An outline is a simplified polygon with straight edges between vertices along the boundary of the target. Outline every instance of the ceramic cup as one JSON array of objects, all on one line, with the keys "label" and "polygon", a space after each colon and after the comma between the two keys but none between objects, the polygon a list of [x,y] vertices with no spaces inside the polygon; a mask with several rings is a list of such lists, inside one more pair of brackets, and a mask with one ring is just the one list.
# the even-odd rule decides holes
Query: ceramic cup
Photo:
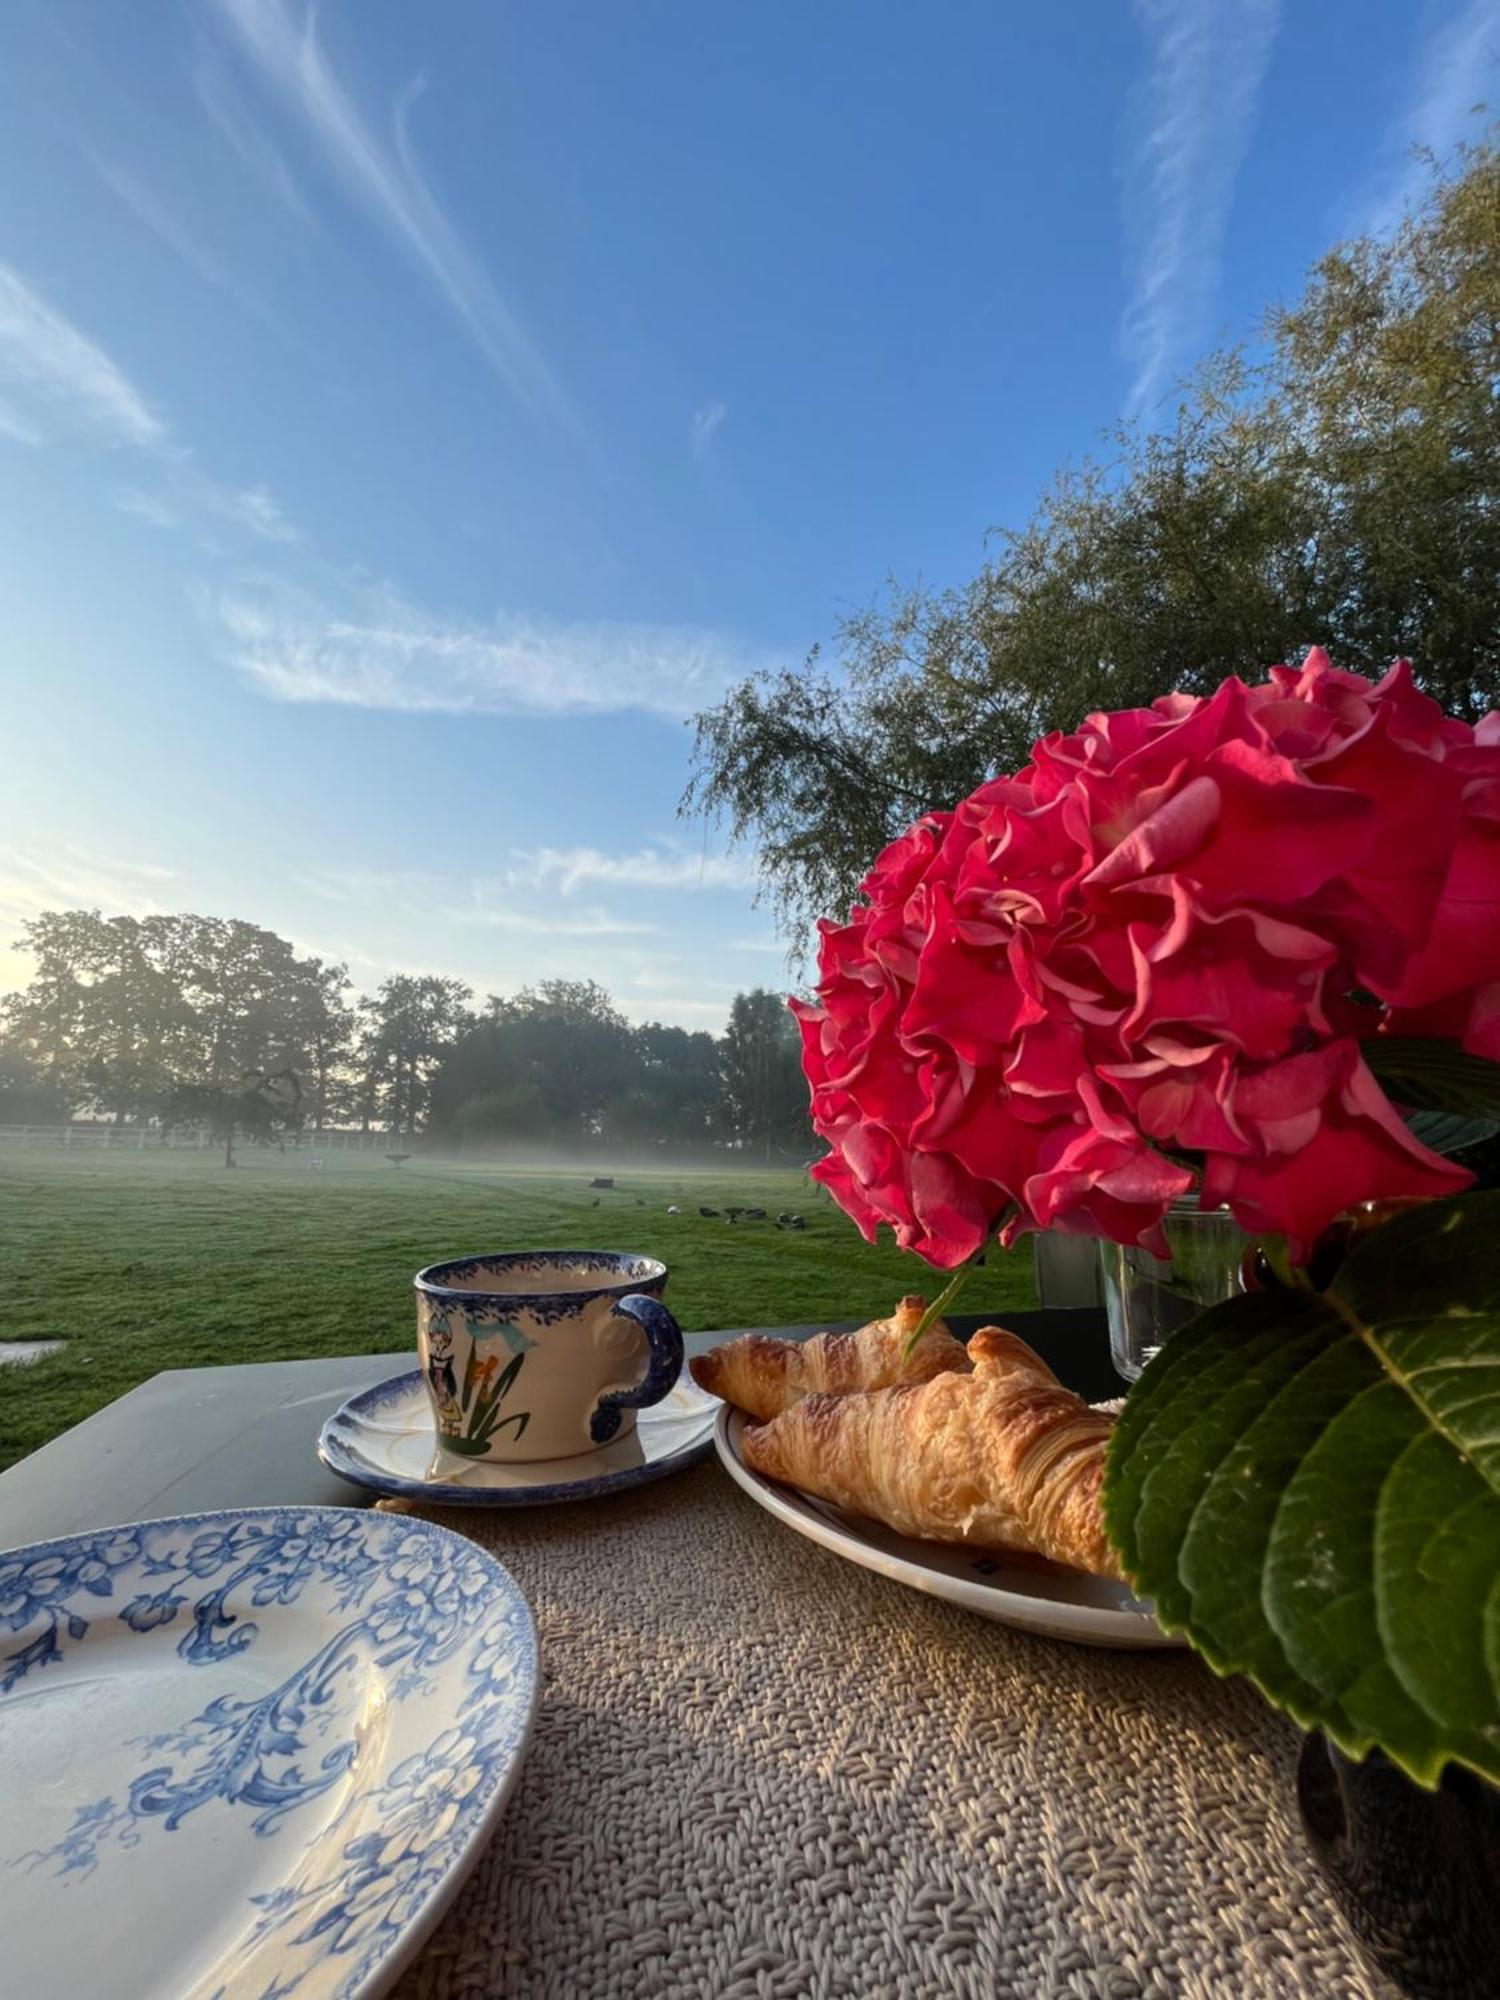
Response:
[{"label": "ceramic cup", "polygon": [[556,1250],[478,1255],[431,1265],[415,1276],[420,1361],[443,1448],[461,1457],[518,1463],[574,1457],[632,1435],[638,1410],[663,1400],[677,1380],[683,1361],[682,1333],[670,1312],[659,1301],[669,1276],[665,1264],[635,1253]]}]

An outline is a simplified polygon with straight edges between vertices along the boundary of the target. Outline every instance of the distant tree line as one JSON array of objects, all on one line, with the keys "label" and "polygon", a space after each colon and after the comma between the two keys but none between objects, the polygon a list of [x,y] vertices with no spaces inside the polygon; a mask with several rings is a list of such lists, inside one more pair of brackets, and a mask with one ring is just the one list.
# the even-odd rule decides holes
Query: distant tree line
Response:
[{"label": "distant tree line", "polygon": [[125,1123],[208,1128],[232,1156],[235,1139],[265,1140],[350,1126],[455,1146],[529,1145],[575,1151],[732,1148],[762,1157],[802,1156],[813,1150],[794,1028],[782,995],[760,989],[736,995],[722,1036],[655,1023],[632,1025],[594,981],[546,980],[513,996],[489,996],[477,1009],[467,985],[441,976],[395,975],[368,996],[355,996],[345,965],[298,954],[288,941],[252,923],[186,914],[133,918],[70,910],[43,914],[25,926],[20,943],[36,962],[31,984],[0,1005],[0,1123],[57,1123],[83,1113]]}]

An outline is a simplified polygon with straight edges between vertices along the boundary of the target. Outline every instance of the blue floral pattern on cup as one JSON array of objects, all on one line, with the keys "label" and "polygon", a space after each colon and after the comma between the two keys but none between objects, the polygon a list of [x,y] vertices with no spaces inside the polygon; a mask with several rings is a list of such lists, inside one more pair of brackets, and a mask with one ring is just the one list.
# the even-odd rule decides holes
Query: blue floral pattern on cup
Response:
[{"label": "blue floral pattern on cup", "polygon": [[419,1358],[440,1448],[456,1457],[507,1464],[568,1459],[634,1433],[637,1411],[664,1400],[682,1368],[681,1330],[660,1299],[669,1274],[662,1262],[637,1253],[587,1250],[501,1251],[449,1260],[420,1270],[415,1277]]}]

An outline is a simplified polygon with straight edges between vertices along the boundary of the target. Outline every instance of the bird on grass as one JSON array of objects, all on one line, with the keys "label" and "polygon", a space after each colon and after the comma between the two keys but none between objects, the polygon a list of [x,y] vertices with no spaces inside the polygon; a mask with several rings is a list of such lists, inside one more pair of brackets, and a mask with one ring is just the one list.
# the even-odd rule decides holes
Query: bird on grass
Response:
[{"label": "bird on grass", "polygon": [[698,1212],[701,1217],[708,1219],[716,1219],[720,1216],[720,1211],[712,1207],[700,1205]]}]

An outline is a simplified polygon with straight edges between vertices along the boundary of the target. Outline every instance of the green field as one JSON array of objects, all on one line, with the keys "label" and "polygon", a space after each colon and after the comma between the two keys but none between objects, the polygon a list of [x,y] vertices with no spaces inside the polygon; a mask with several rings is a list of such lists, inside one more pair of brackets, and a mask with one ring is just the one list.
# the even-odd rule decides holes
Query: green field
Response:
[{"label": "green field", "polygon": [[[66,1347],[28,1367],[0,1367],[0,1465],[7,1464],[161,1369],[344,1353],[401,1352],[414,1345],[411,1274],[424,1263],[476,1250],[574,1245],[647,1251],[671,1266],[668,1300],[686,1330],[868,1317],[887,1312],[902,1291],[934,1288],[934,1274],[886,1241],[874,1249],[800,1172],[618,1172],[618,1189],[596,1197],[586,1186],[592,1168],[540,1172],[416,1159],[400,1170],[374,1155],[329,1154],[321,1172],[309,1172],[306,1154],[247,1151],[231,1173],[206,1152],[0,1153],[0,1340],[64,1339]],[[970,1280],[962,1308],[977,1311],[1032,1303],[1031,1256],[996,1257]],[[728,1203],[804,1213],[806,1232],[785,1234],[767,1223],[731,1225],[698,1217],[698,1206]]]}]

